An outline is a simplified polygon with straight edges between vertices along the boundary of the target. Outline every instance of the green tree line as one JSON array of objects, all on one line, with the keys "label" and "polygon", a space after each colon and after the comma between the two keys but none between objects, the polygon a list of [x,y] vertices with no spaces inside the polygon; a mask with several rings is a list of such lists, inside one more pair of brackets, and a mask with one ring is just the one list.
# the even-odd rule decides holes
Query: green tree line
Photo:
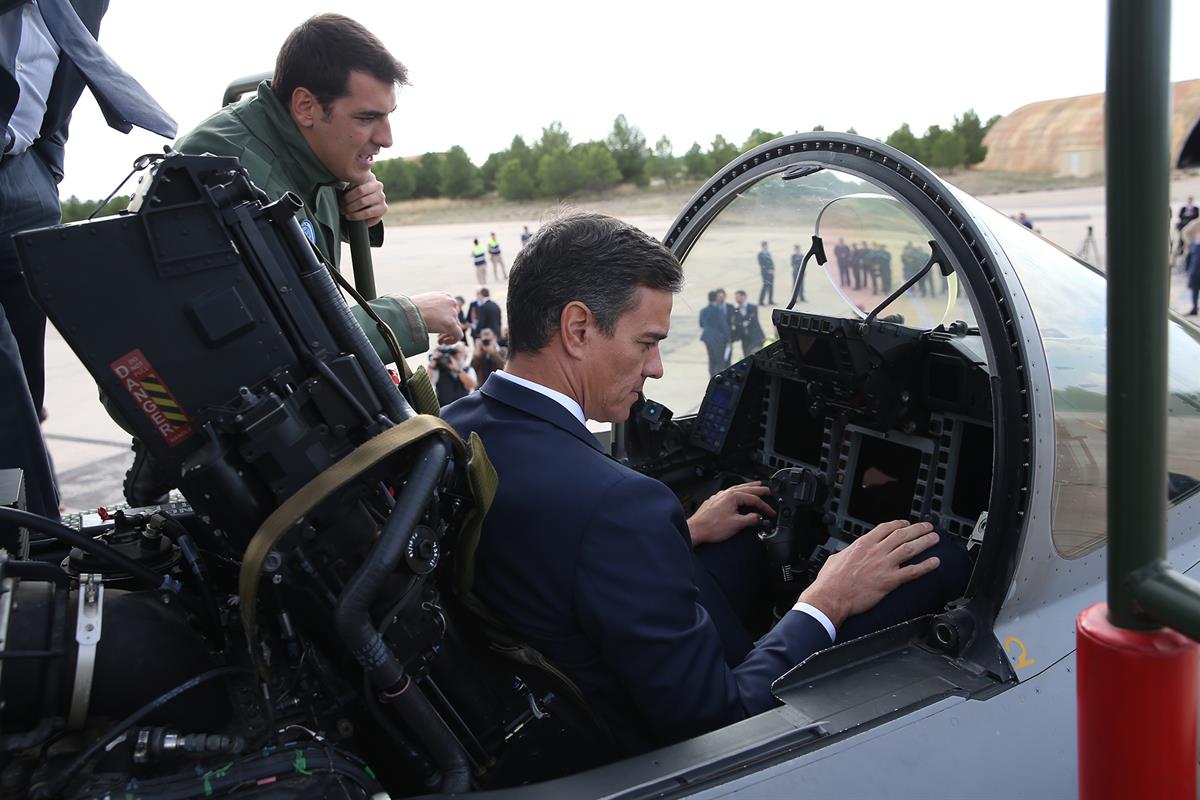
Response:
[{"label": "green tree line", "polygon": [[[100,200],[80,200],[76,195],[72,195],[67,199],[60,202],[63,223],[79,221],[88,218],[100,204]],[[117,196],[107,203],[102,211],[94,215],[98,217],[113,215],[126,209],[130,199],[125,196]]]},{"label": "green tree line", "polygon": [[[482,166],[476,166],[459,144],[444,152],[428,152],[416,159],[392,158],[375,162],[373,171],[383,184],[390,202],[417,198],[473,198],[494,192],[504,199],[517,201],[561,198],[585,191],[600,191],[626,182],[641,187],[657,181],[670,186],[680,181],[701,182],[745,152],[783,134],[756,128],[739,144],[718,133],[706,147],[697,141],[678,156],[670,139],[663,135],[651,146],[640,129],[629,123],[623,114],[616,117],[611,130],[603,140],[575,143],[559,121],[544,128],[540,138],[530,143],[516,134],[506,149],[490,154]],[[885,142],[935,168],[948,169],[979,163],[987,153],[982,139],[998,116],[983,124],[974,110],[967,110],[949,129],[934,125],[918,138],[904,122]],[[85,218],[96,207],[97,201],[81,201],[73,196],[62,204],[64,222]],[[118,197],[102,212],[109,215],[125,207]],[[813,130],[825,130],[819,124]]]}]

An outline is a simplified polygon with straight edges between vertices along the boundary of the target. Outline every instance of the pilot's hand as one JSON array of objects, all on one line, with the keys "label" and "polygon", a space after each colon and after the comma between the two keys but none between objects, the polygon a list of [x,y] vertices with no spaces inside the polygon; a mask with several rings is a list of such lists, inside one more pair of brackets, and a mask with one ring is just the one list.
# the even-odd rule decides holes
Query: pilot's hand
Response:
[{"label": "pilot's hand", "polygon": [[766,516],[775,517],[775,511],[762,498],[771,494],[769,488],[760,482],[751,482],[733,486],[716,493],[707,499],[687,521],[693,546],[724,541],[746,527],[758,524]]},{"label": "pilot's hand", "polygon": [[358,221],[365,220],[369,228],[382,220],[387,211],[387,206],[383,183],[373,176],[366,182],[349,188],[341,194],[339,203],[341,215],[348,220]]},{"label": "pilot's hand", "polygon": [[414,303],[425,321],[427,329],[431,334],[438,334],[438,344],[443,345],[454,344],[461,339],[463,331],[459,324],[457,309],[453,296],[446,292],[429,292],[411,296],[409,299]]},{"label": "pilot's hand", "polygon": [[917,563],[903,565],[938,542],[938,535],[929,523],[910,523],[906,521],[891,521],[879,525],[844,549],[828,558],[814,582],[798,598],[820,609],[836,627],[849,617],[870,609],[897,587],[931,572],[939,566],[940,561],[936,556]]}]

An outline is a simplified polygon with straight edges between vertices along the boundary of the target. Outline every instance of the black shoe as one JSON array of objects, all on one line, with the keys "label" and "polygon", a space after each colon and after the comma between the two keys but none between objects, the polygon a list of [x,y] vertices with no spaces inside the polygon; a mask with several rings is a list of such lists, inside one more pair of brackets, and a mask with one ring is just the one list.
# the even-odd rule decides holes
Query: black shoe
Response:
[{"label": "black shoe", "polygon": [[1197,308],[1193,308],[1193,309],[1185,314],[1187,316],[1197,316],[1198,314],[1198,310]]}]

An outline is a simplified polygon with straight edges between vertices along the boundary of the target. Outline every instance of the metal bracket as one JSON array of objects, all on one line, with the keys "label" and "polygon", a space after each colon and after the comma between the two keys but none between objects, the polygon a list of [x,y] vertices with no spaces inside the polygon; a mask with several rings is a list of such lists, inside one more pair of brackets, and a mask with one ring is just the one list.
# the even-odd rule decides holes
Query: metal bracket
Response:
[{"label": "metal bracket", "polygon": [[79,577],[78,603],[75,638],[78,645],[74,680],[68,724],[68,729],[81,729],[86,719],[90,700],[97,648],[101,636],[104,588],[101,573],[81,573]]}]

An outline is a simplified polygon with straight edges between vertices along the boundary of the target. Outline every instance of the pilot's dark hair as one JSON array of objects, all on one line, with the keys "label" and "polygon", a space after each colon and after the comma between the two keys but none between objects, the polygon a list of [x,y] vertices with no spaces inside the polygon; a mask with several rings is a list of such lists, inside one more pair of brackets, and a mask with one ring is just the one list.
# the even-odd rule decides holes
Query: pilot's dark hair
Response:
[{"label": "pilot's dark hair", "polygon": [[709,304],[710,303],[716,302],[718,295],[718,290],[710,290],[707,295]]},{"label": "pilot's dark hair", "polygon": [[480,296],[487,298],[490,297],[490,290],[486,287],[481,287],[478,292]]},{"label": "pilot's dark hair", "polygon": [[508,280],[509,354],[538,352],[548,344],[560,324],[563,308],[572,301],[582,302],[591,310],[602,333],[612,336],[620,316],[633,307],[636,288],[643,287],[677,293],[682,285],[682,268],[673,254],[659,242],[637,228],[613,217],[594,213],[572,212],[561,216],[540,227],[516,256]]},{"label": "pilot's dark hair", "polygon": [[326,13],[311,17],[291,32],[278,52],[271,89],[285,107],[289,106],[295,89],[302,86],[312,92],[327,114],[333,101],[348,94],[350,71],[363,72],[385,83],[403,85],[408,84],[406,67],[392,56],[378,38],[358,22],[340,14]]}]

